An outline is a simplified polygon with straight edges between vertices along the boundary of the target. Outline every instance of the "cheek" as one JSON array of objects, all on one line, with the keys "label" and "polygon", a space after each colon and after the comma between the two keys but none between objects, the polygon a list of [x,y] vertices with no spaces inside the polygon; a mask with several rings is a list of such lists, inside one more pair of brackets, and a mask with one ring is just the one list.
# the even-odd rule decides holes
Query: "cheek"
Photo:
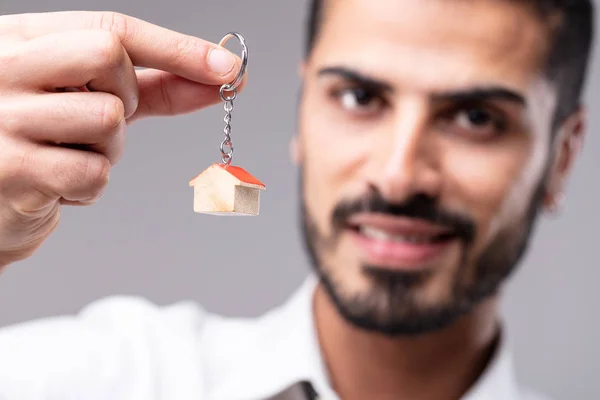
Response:
[{"label": "cheek", "polygon": [[303,129],[302,133],[306,147],[306,153],[309,157],[310,162],[323,170],[330,171],[334,174],[343,175],[355,166],[358,161],[363,160],[372,144],[374,136],[374,124],[368,125],[357,123],[344,115],[332,105],[330,100],[325,99],[323,95],[315,96],[309,108],[304,114]]},{"label": "cheek", "polygon": [[471,151],[467,154],[456,154],[450,162],[456,166],[452,168],[454,180],[461,183],[457,185],[466,194],[474,212],[478,214],[473,217],[484,217],[499,208],[500,204],[514,182],[523,163],[523,156],[515,154],[508,154],[504,152],[500,154],[494,154],[490,152],[484,152]]},{"label": "cheek", "polygon": [[461,199],[461,204],[455,205],[462,208],[476,221],[479,234],[478,241],[481,247],[497,234],[497,232],[509,224],[524,217],[525,213],[544,170],[545,161],[543,147],[526,138],[514,138],[499,146],[475,148],[471,147],[467,150],[447,152],[446,169],[451,175],[448,179],[449,190],[461,191],[450,197]]},{"label": "cheek", "polygon": [[328,218],[331,212],[338,202],[343,199],[359,193],[364,182],[360,176],[362,168],[369,158],[371,144],[367,140],[369,136],[359,130],[360,128],[343,120],[327,109],[322,100],[311,100],[301,113],[301,125],[300,138],[303,151],[303,165],[306,200],[315,216],[319,215],[319,219]]},{"label": "cheek", "polygon": [[491,223],[491,233],[496,234],[501,230],[512,224],[522,225],[524,219],[529,217],[527,214],[533,200],[545,174],[549,155],[547,143],[537,143],[528,154],[521,167],[515,173],[508,190],[504,197],[499,209]]}]

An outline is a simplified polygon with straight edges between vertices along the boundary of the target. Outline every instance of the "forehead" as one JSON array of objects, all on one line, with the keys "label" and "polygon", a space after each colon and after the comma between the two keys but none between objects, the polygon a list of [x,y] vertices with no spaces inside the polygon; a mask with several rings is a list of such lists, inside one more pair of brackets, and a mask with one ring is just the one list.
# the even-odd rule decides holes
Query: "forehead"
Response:
[{"label": "forehead", "polygon": [[521,2],[508,0],[325,0],[322,26],[311,60],[318,64],[340,64],[352,67],[406,87],[413,86],[417,89],[447,89],[465,85],[497,83],[523,90],[540,74],[549,41],[546,25]]}]

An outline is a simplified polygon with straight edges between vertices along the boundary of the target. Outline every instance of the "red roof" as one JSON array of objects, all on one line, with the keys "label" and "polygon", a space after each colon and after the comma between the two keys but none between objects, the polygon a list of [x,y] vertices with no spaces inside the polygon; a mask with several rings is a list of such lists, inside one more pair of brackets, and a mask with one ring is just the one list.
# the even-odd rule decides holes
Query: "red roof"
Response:
[{"label": "red roof", "polygon": [[265,188],[265,184],[264,184],[241,167],[219,163],[213,164],[216,165],[228,172],[236,178],[245,183],[261,186]]},{"label": "red roof", "polygon": [[193,186],[196,179],[206,172],[208,170],[212,168],[220,168],[228,172],[234,177],[240,181],[246,184],[251,185],[255,185],[260,187],[265,188],[265,185],[242,168],[241,167],[229,165],[221,163],[213,163],[209,168],[199,174],[190,181],[190,186]]}]

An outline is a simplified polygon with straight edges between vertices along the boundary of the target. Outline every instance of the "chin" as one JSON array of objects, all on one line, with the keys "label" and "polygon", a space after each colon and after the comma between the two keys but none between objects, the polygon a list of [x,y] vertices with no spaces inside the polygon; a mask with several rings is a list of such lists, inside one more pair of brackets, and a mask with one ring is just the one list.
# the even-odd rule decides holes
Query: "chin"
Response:
[{"label": "chin", "polygon": [[405,271],[368,265],[360,267],[361,285],[340,278],[336,279],[326,272],[320,272],[320,280],[330,300],[340,315],[351,325],[357,328],[391,337],[420,335],[438,331],[449,327],[472,309],[476,302],[460,300],[450,287],[434,287],[441,284],[432,270],[417,270]]}]

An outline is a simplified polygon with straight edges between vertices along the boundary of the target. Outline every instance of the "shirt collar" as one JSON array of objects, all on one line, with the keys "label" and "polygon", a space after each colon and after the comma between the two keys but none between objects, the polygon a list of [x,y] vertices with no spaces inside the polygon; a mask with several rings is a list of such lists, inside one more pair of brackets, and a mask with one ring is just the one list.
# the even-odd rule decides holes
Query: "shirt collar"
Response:
[{"label": "shirt collar", "polygon": [[205,384],[208,388],[207,400],[265,400],[302,381],[309,381],[318,393],[321,399],[339,400],[329,386],[326,370],[322,360],[313,318],[312,301],[317,282],[315,275],[310,275],[287,302],[256,319],[231,319],[213,315],[207,320],[200,340],[201,348],[199,354],[205,366],[204,376]]},{"label": "shirt collar", "polygon": [[502,334],[496,351],[486,368],[478,380],[462,398],[461,400],[511,400],[520,398],[517,379],[514,367],[513,359],[509,343],[505,334]]},{"label": "shirt collar", "polygon": [[[228,319],[217,316],[209,317],[213,320],[207,326],[202,342],[208,345],[200,350],[206,366],[205,379],[209,391],[208,400],[265,400],[303,381],[309,381],[323,400],[340,400],[329,384],[326,367],[322,359],[313,316],[313,296],[317,283],[317,277],[311,274],[287,302],[257,319]],[[495,354],[482,376],[461,400],[509,400],[518,399],[517,385],[511,356],[506,341],[503,337]]]}]

